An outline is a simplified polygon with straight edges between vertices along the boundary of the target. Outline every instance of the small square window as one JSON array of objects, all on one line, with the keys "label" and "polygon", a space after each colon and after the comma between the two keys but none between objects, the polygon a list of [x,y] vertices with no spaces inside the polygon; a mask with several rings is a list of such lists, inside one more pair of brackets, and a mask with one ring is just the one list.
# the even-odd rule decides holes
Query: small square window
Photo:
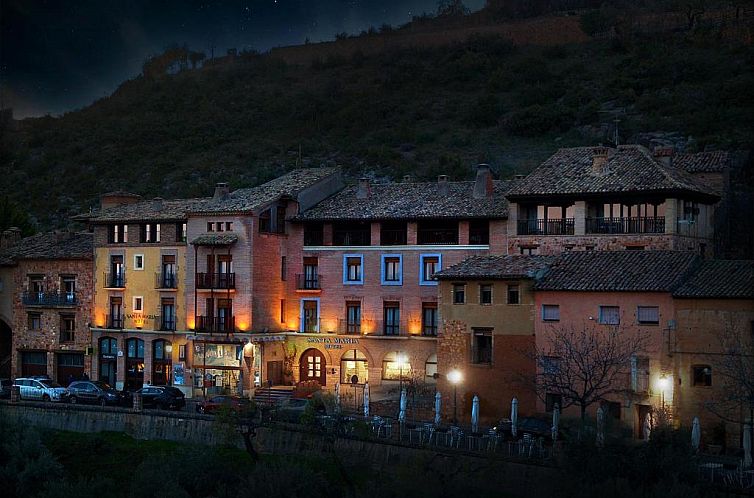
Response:
[{"label": "small square window", "polygon": [[363,256],[358,254],[346,254],[344,257],[344,267],[343,284],[359,284],[363,283]]},{"label": "small square window", "polygon": [[136,270],[143,270],[144,268],[144,255],[140,254],[136,254],[138,255],[134,255],[133,266],[135,271]]},{"label": "small square window", "polygon": [[655,325],[659,324],[659,307],[653,306],[639,306],[637,309],[637,319],[638,323],[643,324],[648,324]]},{"label": "small square window", "polygon": [[599,324],[618,325],[620,322],[620,308],[617,306],[599,306]]},{"label": "small square window", "polygon": [[520,293],[518,285],[508,285],[507,292],[507,304],[520,304]]},{"label": "small square window", "polygon": [[543,356],[540,361],[540,366],[544,374],[549,375],[556,375],[560,370],[560,358],[553,356]]},{"label": "small square window", "polygon": [[215,227],[215,231],[218,232],[223,232],[224,230],[224,226],[223,222],[216,222]]},{"label": "small square window", "polygon": [[212,222],[207,222],[207,232],[214,232],[214,223]]},{"label": "small square window", "polygon": [[453,304],[465,304],[465,284],[453,284]]},{"label": "small square window", "polygon": [[441,266],[441,254],[422,254],[420,257],[420,285],[437,285],[437,282],[434,278],[434,274],[440,270]]},{"label": "small square window", "polygon": [[233,222],[225,222],[225,230],[228,231],[233,231]]},{"label": "small square window", "polygon": [[692,367],[692,383],[695,387],[699,386],[703,386],[707,387],[712,386],[712,376],[711,367],[708,365],[697,365]]},{"label": "small square window", "polygon": [[75,315],[61,315],[61,321],[60,342],[74,342],[75,336]]},{"label": "small square window", "polygon": [[492,304],[492,284],[480,284],[479,289],[479,302],[483,305],[487,305]]},{"label": "small square window", "polygon": [[41,325],[41,313],[28,313],[28,330],[41,330],[42,326]]},{"label": "small square window", "polygon": [[143,297],[139,296],[135,296],[137,297],[133,297],[133,311],[138,312],[142,312],[143,310]]},{"label": "small square window", "polygon": [[399,255],[382,255],[382,285],[402,285],[402,257]]},{"label": "small square window", "polygon": [[552,305],[542,304],[542,321],[559,321],[560,319],[559,305]]},{"label": "small square window", "polygon": [[493,351],[492,344],[492,329],[484,328],[474,328],[472,331],[472,364],[491,364]]}]

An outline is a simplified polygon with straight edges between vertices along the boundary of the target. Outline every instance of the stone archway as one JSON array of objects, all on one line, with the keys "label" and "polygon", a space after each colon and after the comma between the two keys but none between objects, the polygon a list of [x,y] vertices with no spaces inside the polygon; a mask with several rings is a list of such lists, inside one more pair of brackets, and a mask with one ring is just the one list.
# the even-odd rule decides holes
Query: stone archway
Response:
[{"label": "stone archway", "polygon": [[13,346],[12,329],[5,320],[0,319],[0,378],[11,378],[11,369]]}]

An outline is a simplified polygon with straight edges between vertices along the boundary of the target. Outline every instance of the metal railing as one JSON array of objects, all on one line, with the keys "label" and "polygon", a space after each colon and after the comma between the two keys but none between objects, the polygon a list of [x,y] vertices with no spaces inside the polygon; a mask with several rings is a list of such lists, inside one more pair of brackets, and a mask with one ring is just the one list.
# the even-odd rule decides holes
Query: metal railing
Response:
[{"label": "metal railing", "polygon": [[592,217],[586,219],[586,233],[595,234],[622,234],[645,233],[665,233],[665,217]]},{"label": "metal railing", "polygon": [[155,317],[155,330],[166,331],[176,331],[176,321],[175,316],[167,315],[169,316],[159,316]]},{"label": "metal railing", "polygon": [[458,240],[459,238],[457,229],[420,229],[417,230],[417,243],[421,245],[431,244],[450,245],[458,244]]},{"label": "metal railing", "polygon": [[382,229],[380,232],[380,244],[384,246],[385,245],[407,245],[407,229]]},{"label": "metal railing", "polygon": [[320,246],[324,244],[324,236],[322,231],[312,231],[304,230],[304,246]]},{"label": "metal railing", "polygon": [[337,333],[340,335],[361,335],[361,320],[354,322],[350,322],[345,319],[339,319]]},{"label": "metal railing", "polygon": [[370,230],[335,230],[333,233],[333,246],[367,246],[371,245],[371,234]]},{"label": "metal railing", "polygon": [[108,272],[104,272],[104,280],[106,288],[125,288],[126,282],[125,271],[115,272],[114,273]]},{"label": "metal railing", "polygon": [[530,219],[518,220],[518,235],[574,235],[574,218],[538,219]]},{"label": "metal railing", "polygon": [[195,284],[198,289],[235,289],[235,273],[225,272],[227,273],[197,273],[195,277]]},{"label": "metal railing", "polygon": [[321,290],[321,281],[322,277],[317,274],[312,275],[302,274],[296,274],[296,290]]},{"label": "metal railing", "polygon": [[22,301],[24,305],[53,306],[73,306],[79,303],[78,302],[75,293],[57,292],[25,292],[22,297]]},{"label": "metal railing", "polygon": [[106,315],[106,328],[111,329],[124,329],[124,315],[120,315]]},{"label": "metal railing", "polygon": [[195,329],[198,332],[235,332],[235,316],[196,316]]},{"label": "metal railing", "polygon": [[155,276],[155,285],[157,289],[176,289],[178,281],[177,276],[175,272],[157,272]]}]

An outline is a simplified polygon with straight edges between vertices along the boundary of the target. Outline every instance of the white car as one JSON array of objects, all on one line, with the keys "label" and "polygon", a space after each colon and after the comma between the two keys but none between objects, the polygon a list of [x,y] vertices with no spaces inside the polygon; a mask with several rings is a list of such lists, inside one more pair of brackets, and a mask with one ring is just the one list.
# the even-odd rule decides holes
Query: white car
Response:
[{"label": "white car", "polygon": [[66,389],[55,382],[48,379],[17,378],[12,385],[20,387],[20,396],[22,400],[34,400],[59,402],[64,400]]}]

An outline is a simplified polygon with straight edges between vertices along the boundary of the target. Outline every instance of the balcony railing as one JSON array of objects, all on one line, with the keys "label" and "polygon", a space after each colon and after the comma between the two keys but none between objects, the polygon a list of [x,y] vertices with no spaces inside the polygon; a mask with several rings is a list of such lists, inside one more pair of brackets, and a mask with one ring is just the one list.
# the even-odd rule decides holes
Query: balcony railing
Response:
[{"label": "balcony railing", "polygon": [[106,328],[111,329],[124,329],[124,315],[106,315]]},{"label": "balcony railing", "polygon": [[165,331],[176,331],[176,321],[175,316],[167,316],[159,316],[155,317],[154,330]]},{"label": "balcony railing", "polygon": [[407,245],[407,230],[403,229],[383,229],[380,233],[380,245]]},{"label": "balcony railing", "polygon": [[555,219],[526,219],[518,221],[518,235],[574,235],[574,218],[557,218]]},{"label": "balcony railing", "polygon": [[338,246],[369,246],[371,243],[371,234],[370,230],[335,230],[333,233],[333,245]]},{"label": "balcony railing", "polygon": [[22,297],[22,301],[24,305],[35,306],[48,306],[52,307],[63,306],[74,306],[78,303],[75,293],[57,292],[25,292]]},{"label": "balcony railing", "polygon": [[296,285],[297,290],[321,290],[321,281],[322,277],[318,274],[312,275],[300,274],[296,274]]},{"label": "balcony railing", "polygon": [[157,272],[155,276],[155,285],[157,289],[177,289],[177,277],[176,273],[172,272]]},{"label": "balcony railing", "polygon": [[323,233],[320,229],[320,231],[304,230],[304,246],[321,246],[324,242],[324,238]]},{"label": "balcony railing", "polygon": [[235,273],[197,273],[195,279],[197,289],[235,289]]},{"label": "balcony railing", "polygon": [[595,217],[586,219],[586,233],[595,234],[625,234],[648,233],[665,233],[665,217]]},{"label": "balcony railing", "polygon": [[235,316],[196,316],[195,329],[198,332],[224,332],[226,333],[235,331]]},{"label": "balcony railing", "polygon": [[349,323],[347,319],[340,319],[338,323],[338,328],[337,333],[340,335],[361,335],[361,321],[353,323]]},{"label": "balcony railing", "polygon": [[418,229],[417,234],[417,243],[421,245],[429,244],[450,245],[458,244],[458,229]]},{"label": "balcony railing", "polygon": [[125,288],[126,282],[125,272],[105,272],[104,276],[105,288]]}]

